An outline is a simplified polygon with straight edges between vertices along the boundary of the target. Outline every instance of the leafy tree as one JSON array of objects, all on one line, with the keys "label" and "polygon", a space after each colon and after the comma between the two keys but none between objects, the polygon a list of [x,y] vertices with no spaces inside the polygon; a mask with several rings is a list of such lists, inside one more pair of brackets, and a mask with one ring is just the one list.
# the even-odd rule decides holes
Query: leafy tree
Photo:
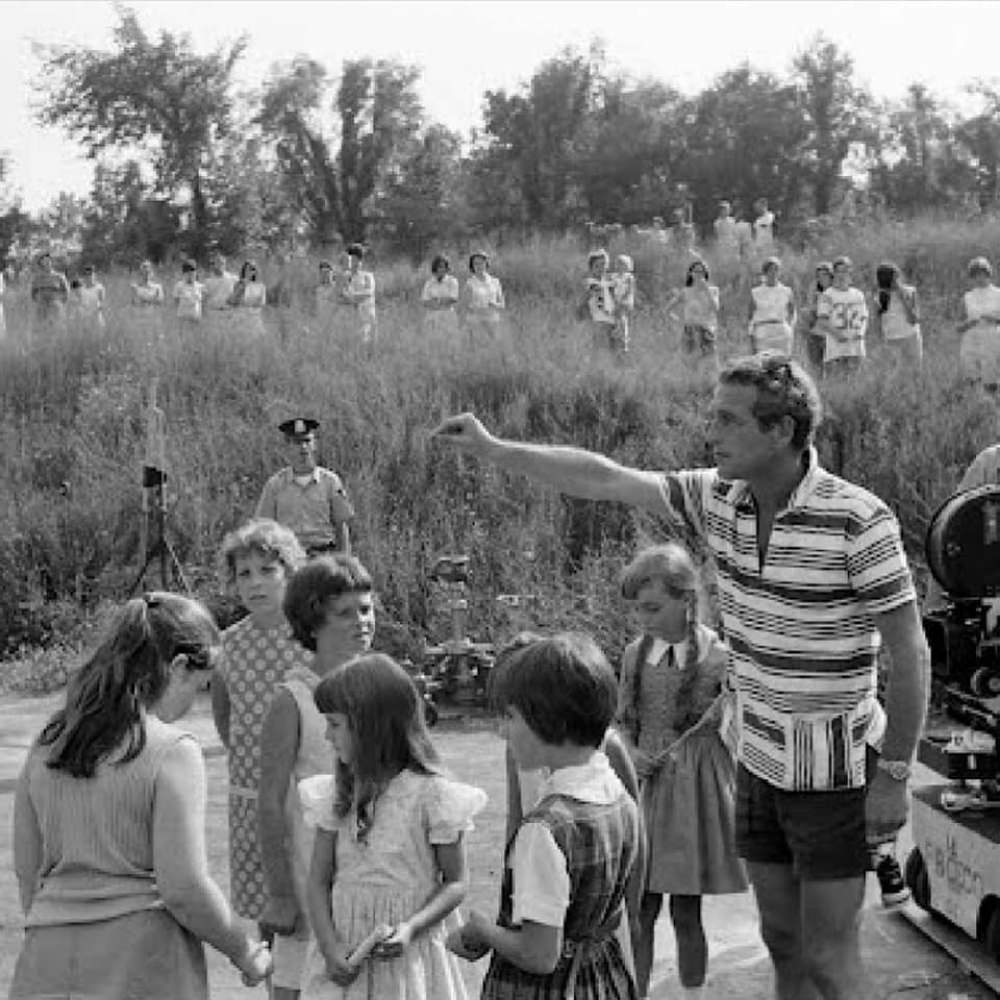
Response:
[{"label": "leafy tree", "polygon": [[190,36],[162,32],[155,41],[147,36],[133,10],[119,5],[112,52],[65,45],[38,46],[43,65],[38,85],[44,99],[39,116],[41,123],[60,127],[84,145],[90,157],[97,158],[106,150],[124,146],[138,148],[152,156],[159,190],[171,196],[184,187],[188,188],[198,250],[210,223],[203,184],[213,147],[230,126],[233,103],[230,88],[232,73],[247,44],[244,37],[202,56],[194,51]]},{"label": "leafy tree", "polygon": [[961,121],[956,128],[956,137],[972,156],[980,205],[983,207],[1000,200],[1000,84],[996,81],[978,80],[968,86],[967,91],[981,100],[981,109],[979,113]]},{"label": "leafy tree", "polygon": [[862,142],[871,135],[870,99],[867,93],[853,83],[853,59],[820,33],[793,61],[794,79],[799,88],[802,109],[809,131],[803,164],[812,192],[816,214],[829,213],[843,162],[853,142]]},{"label": "leafy tree", "polygon": [[579,192],[579,162],[586,136],[586,126],[595,107],[595,98],[603,77],[603,54],[596,44],[587,56],[568,48],[556,57],[543,63],[520,93],[510,95],[504,90],[486,92],[484,102],[485,136],[489,143],[489,156],[498,167],[512,171],[516,177],[528,224],[542,228],[564,227],[587,214]]},{"label": "leafy tree", "polygon": [[699,221],[706,225],[715,215],[718,200],[724,198],[749,207],[757,197],[764,196],[781,215],[788,217],[798,199],[805,179],[802,162],[809,127],[801,111],[795,86],[745,64],[724,74],[683,108],[679,114],[687,145],[676,167],[688,181]]},{"label": "leafy tree", "polygon": [[425,258],[434,241],[446,241],[458,235],[462,228],[460,221],[462,213],[455,209],[461,200],[460,167],[461,137],[436,123],[427,128],[423,134],[411,144],[411,150],[401,162],[398,170],[386,181],[384,193],[378,202],[381,227],[396,248],[411,255],[418,262]]},{"label": "leafy tree", "polygon": [[290,64],[277,67],[265,88],[257,121],[273,143],[278,166],[292,202],[305,219],[314,242],[322,245],[336,239],[363,240],[366,236],[372,202],[382,182],[398,168],[421,124],[422,112],[416,91],[419,69],[390,60],[345,60],[333,106],[337,121],[327,123],[329,81],[324,66],[301,55]]},{"label": "leafy tree", "polygon": [[595,108],[584,131],[586,138],[578,144],[582,148],[578,165],[579,181],[591,220],[637,223],[665,213],[666,206],[677,197],[675,177],[686,147],[681,118],[685,103],[679,93],[653,79],[633,83],[622,75],[603,79]]}]

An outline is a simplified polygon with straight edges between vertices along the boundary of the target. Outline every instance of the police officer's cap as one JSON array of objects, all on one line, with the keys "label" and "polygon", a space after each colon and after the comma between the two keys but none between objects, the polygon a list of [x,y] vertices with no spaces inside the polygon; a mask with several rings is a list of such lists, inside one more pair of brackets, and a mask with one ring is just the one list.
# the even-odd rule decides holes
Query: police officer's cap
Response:
[{"label": "police officer's cap", "polygon": [[286,437],[295,439],[309,436],[318,429],[319,425],[318,421],[314,419],[305,417],[295,417],[287,420],[279,424],[278,428]]}]

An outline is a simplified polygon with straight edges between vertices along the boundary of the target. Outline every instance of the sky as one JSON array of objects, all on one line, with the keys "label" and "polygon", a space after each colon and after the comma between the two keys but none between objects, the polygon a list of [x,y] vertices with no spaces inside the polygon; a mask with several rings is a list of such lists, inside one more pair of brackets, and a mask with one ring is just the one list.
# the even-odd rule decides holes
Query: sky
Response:
[{"label": "sky", "polygon": [[[189,32],[201,52],[246,33],[249,47],[235,74],[239,88],[259,87],[273,65],[305,53],[325,64],[334,76],[345,59],[365,56],[396,58],[422,67],[420,93],[428,117],[464,134],[481,123],[482,94],[488,89],[516,90],[540,63],[569,45],[584,51],[595,37],[602,40],[611,66],[638,77],[654,77],[692,95],[744,60],[759,69],[786,75],[794,58],[820,30],[854,58],[856,79],[880,98],[901,98],[910,82],[923,82],[939,96],[961,104],[964,85],[974,79],[1000,76],[996,40],[1000,35],[1000,3],[995,0],[916,0],[910,3],[875,0],[700,0],[601,0],[380,0],[329,2],[208,0],[131,3],[147,31]],[[93,164],[59,131],[40,127],[33,121],[39,63],[31,43],[75,44],[108,50],[117,18],[112,4],[101,0],[0,0],[0,123],[0,148],[13,160],[9,179],[28,211],[42,208],[62,190],[84,195],[89,191]]]}]

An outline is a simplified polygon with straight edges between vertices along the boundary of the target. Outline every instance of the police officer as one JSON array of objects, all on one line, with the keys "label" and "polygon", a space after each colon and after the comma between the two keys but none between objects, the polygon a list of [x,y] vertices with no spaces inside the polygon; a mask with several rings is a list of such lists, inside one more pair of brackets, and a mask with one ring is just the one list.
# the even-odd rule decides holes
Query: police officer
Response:
[{"label": "police officer", "polygon": [[284,436],[290,464],[273,475],[265,484],[256,511],[256,516],[272,519],[290,528],[310,555],[338,551],[350,554],[349,522],[354,516],[354,511],[341,479],[336,473],[316,464],[316,432],[319,427],[319,421],[306,417],[297,417],[283,422],[277,426]]}]

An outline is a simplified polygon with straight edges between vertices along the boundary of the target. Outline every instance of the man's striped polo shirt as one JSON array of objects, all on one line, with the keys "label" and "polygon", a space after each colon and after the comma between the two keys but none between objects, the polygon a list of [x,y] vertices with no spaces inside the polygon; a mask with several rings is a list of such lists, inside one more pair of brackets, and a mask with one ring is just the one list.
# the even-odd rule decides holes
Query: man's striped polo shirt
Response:
[{"label": "man's striped polo shirt", "polygon": [[895,517],[876,496],[820,468],[814,448],[808,449],[806,474],[775,519],[763,565],[759,559],[755,502],[745,481],[722,481],[716,469],[688,470],[663,475],[662,495],[667,515],[703,540],[714,557],[723,634],[730,647],[737,694],[740,760],[747,769],[772,785],[787,790],[824,790],[864,786],[866,744],[880,741],[885,717],[876,699],[877,652],[880,641],[873,617],[916,600]]}]

